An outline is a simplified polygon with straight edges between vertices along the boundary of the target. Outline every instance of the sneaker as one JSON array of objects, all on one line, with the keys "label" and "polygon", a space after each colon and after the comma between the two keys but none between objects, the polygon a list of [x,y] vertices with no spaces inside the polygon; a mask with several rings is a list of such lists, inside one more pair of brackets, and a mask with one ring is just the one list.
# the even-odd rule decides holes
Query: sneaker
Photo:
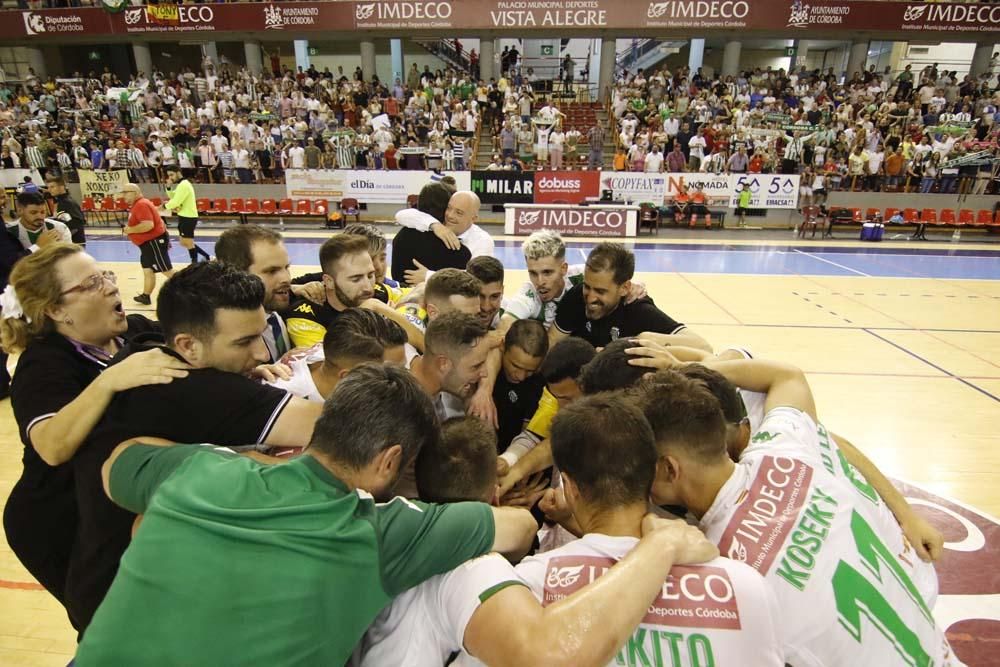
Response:
[{"label": "sneaker", "polygon": [[132,299],[137,303],[145,305],[151,305],[151,299],[150,295],[144,293],[137,295]]}]

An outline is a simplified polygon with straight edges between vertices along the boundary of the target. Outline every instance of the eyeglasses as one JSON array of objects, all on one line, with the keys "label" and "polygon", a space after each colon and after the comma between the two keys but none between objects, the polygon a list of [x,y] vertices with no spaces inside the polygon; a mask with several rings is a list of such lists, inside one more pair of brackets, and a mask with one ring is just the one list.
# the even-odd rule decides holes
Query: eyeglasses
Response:
[{"label": "eyeglasses", "polygon": [[61,296],[74,292],[93,292],[98,291],[103,288],[106,281],[114,285],[117,283],[116,274],[112,271],[103,271],[99,273],[92,275],[77,285],[60,293]]}]

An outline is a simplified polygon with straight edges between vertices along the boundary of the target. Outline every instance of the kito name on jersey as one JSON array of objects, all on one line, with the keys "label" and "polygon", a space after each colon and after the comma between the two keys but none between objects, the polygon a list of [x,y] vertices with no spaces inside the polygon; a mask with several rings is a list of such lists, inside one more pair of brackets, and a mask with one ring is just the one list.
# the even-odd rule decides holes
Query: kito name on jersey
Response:
[{"label": "kito name on jersey", "polygon": [[[642,623],[646,625],[692,627],[696,628],[737,630],[741,628],[739,610],[732,582],[726,569],[710,566],[675,566],[664,583],[658,596],[649,607]],[[548,605],[565,598],[602,576],[616,562],[612,558],[592,556],[564,556],[552,558],[548,565],[542,604]]]},{"label": "kito name on jersey", "polygon": [[767,456],[763,459],[752,486],[740,502],[741,506],[733,516],[719,543],[720,549],[729,557],[746,563],[762,574],[766,574],[791,531],[795,519],[804,505],[804,490],[808,488],[813,472],[807,464],[785,457]]}]

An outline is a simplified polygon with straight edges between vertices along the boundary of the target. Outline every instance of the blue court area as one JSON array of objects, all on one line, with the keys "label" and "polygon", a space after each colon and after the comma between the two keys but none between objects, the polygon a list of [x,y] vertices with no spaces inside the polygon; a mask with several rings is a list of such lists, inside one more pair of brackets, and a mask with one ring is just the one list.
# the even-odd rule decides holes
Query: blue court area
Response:
[{"label": "blue court area", "polygon": [[[889,246],[855,247],[824,246],[789,242],[785,244],[740,245],[720,243],[710,244],[667,244],[629,243],[636,255],[637,270],[641,272],[719,273],[726,274],[854,276],[957,279],[1000,279],[1000,250],[965,250],[944,241],[939,248],[903,249]],[[88,242],[88,251],[99,261],[138,261],[138,249],[125,239],[95,238]],[[318,265],[318,250],[325,236],[313,238],[287,238],[286,242],[293,265]],[[499,240],[496,244],[496,255],[509,269],[525,269],[519,241]],[[571,263],[582,263],[593,244],[570,242],[567,259]],[[187,263],[188,255],[175,241],[170,253],[173,260],[180,264]],[[215,253],[212,238],[203,238],[198,241],[210,254]]]}]

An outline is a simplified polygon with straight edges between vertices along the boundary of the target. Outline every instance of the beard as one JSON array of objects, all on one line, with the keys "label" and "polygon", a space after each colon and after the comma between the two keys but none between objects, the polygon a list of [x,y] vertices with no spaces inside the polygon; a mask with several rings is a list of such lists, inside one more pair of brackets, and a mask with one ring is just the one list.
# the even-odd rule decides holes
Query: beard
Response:
[{"label": "beard", "polygon": [[358,307],[366,300],[372,296],[372,294],[363,292],[352,298],[342,291],[335,282],[334,287],[335,294],[338,300],[348,308],[353,308]]}]

